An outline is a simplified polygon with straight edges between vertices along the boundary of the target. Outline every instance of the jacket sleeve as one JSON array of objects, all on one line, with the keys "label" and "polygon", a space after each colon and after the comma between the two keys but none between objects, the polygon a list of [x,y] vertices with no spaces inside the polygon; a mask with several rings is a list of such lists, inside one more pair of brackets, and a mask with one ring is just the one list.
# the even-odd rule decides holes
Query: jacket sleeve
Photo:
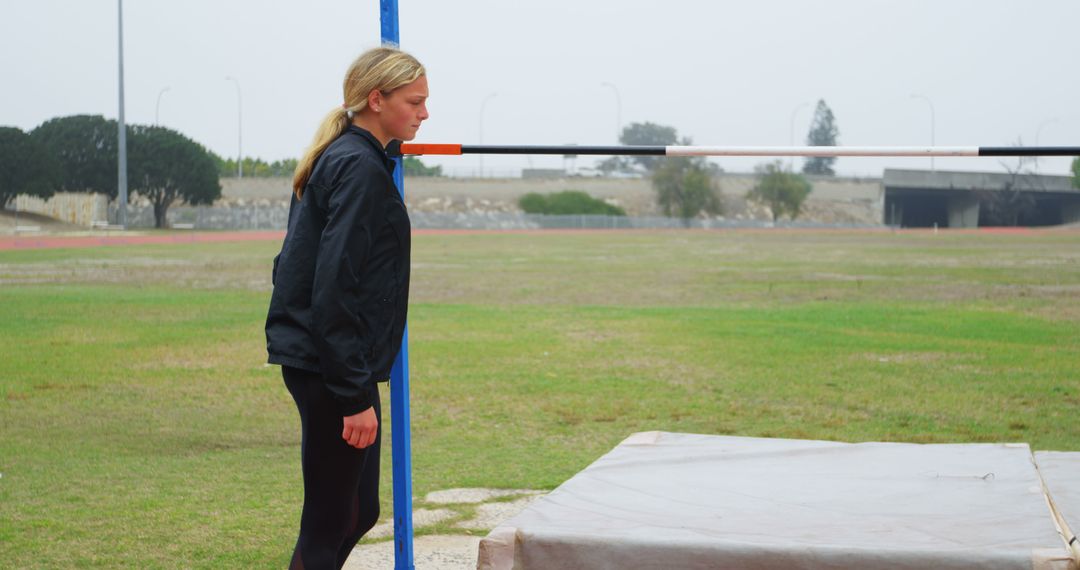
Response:
[{"label": "jacket sleeve", "polygon": [[356,414],[372,406],[377,393],[362,343],[362,338],[372,338],[357,312],[359,306],[358,287],[374,237],[384,220],[383,213],[387,191],[384,187],[387,177],[370,161],[358,158],[348,164],[336,185],[328,190],[327,221],[319,242],[312,295],[312,330],[326,386],[334,397],[343,416]]}]

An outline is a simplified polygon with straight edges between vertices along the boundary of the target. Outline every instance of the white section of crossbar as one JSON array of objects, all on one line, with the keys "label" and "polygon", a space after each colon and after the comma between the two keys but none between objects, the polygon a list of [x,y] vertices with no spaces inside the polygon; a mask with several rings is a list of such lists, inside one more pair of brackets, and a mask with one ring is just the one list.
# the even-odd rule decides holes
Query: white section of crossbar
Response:
[{"label": "white section of crossbar", "polygon": [[896,146],[725,146],[666,146],[666,156],[797,156],[820,157],[858,156],[901,157],[966,157],[979,156],[979,147],[958,146],[956,147]]}]

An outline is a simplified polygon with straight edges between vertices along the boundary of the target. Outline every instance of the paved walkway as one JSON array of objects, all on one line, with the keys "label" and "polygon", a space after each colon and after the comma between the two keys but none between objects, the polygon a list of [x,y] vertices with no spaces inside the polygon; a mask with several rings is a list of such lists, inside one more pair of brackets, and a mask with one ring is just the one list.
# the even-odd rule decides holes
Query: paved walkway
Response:
[{"label": "paved walkway", "polygon": [[[425,570],[475,570],[481,538],[504,521],[516,515],[541,496],[542,492],[528,489],[502,490],[474,488],[438,490],[430,493],[417,503],[427,506],[414,510],[414,530],[419,531],[441,524],[451,523],[453,527],[469,534],[426,535],[414,538],[414,568]],[[388,519],[370,531],[352,553],[344,566],[345,570],[383,570],[394,567],[394,541],[385,539],[393,537],[392,522]]]}]

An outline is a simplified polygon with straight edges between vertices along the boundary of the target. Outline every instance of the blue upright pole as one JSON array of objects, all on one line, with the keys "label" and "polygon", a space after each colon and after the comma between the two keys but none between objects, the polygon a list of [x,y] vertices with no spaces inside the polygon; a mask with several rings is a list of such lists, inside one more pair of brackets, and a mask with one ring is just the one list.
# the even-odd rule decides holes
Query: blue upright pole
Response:
[{"label": "blue upright pole", "polygon": [[395,46],[400,46],[398,11],[398,4],[397,0],[380,0],[381,41],[385,45],[387,44]]},{"label": "blue upright pole", "polygon": [[[406,325],[400,351],[396,358],[391,374],[391,407],[393,503],[395,547],[395,570],[414,570],[412,503],[411,436],[409,390],[408,328]],[[380,0],[381,39],[383,44],[399,45],[398,0]],[[403,167],[401,157],[395,157],[394,179],[400,195],[404,198]]]}]

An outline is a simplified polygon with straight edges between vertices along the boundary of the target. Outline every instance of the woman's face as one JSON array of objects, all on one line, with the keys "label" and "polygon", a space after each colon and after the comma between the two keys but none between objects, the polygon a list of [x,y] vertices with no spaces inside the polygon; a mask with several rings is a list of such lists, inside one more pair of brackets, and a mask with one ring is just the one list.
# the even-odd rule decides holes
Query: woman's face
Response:
[{"label": "woman's face", "polygon": [[382,97],[382,103],[377,114],[380,126],[385,134],[394,139],[409,141],[414,139],[421,123],[429,117],[426,107],[426,101],[428,97],[428,83],[425,75],[416,80],[393,91],[386,97]]}]

